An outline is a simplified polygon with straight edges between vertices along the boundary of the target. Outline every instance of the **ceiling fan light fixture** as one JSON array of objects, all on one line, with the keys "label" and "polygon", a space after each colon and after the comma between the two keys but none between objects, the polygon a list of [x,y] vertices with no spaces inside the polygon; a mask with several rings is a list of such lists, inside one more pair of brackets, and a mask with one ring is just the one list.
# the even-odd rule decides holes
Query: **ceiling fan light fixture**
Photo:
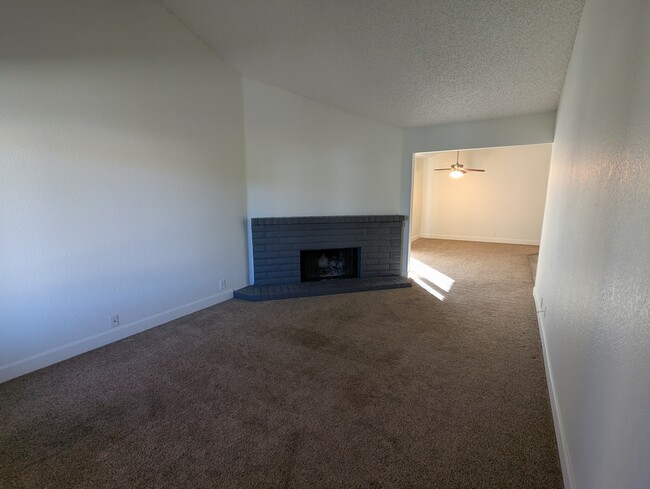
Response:
[{"label": "ceiling fan light fixture", "polygon": [[460,151],[457,151],[456,163],[452,164],[450,168],[435,168],[434,170],[435,172],[444,171],[449,171],[450,177],[454,179],[458,179],[464,176],[468,172],[483,172],[486,170],[480,169],[465,169],[463,165],[459,163],[459,155]]}]

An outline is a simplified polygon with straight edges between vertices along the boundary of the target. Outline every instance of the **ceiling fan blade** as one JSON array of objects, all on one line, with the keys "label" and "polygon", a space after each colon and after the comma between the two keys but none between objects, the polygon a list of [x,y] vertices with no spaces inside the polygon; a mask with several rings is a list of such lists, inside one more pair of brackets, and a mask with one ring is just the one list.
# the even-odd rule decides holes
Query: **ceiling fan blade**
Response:
[{"label": "ceiling fan blade", "polygon": [[452,169],[450,168],[441,168],[437,169],[434,169],[434,171],[449,171]]},{"label": "ceiling fan blade", "polygon": [[485,172],[485,170],[483,169],[474,169],[466,168],[465,170],[469,171],[478,172]]}]

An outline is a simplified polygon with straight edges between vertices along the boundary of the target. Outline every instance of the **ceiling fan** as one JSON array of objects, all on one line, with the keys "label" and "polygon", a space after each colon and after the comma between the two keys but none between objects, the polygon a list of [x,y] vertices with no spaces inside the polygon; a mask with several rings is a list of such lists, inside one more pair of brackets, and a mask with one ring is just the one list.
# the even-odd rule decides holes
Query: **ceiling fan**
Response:
[{"label": "ceiling fan", "polygon": [[449,176],[456,179],[460,178],[469,171],[472,172],[486,172],[482,169],[476,169],[466,168],[461,164],[459,162],[459,151],[457,151],[457,159],[456,163],[452,164],[450,168],[441,168],[433,170],[435,171],[450,171]]}]

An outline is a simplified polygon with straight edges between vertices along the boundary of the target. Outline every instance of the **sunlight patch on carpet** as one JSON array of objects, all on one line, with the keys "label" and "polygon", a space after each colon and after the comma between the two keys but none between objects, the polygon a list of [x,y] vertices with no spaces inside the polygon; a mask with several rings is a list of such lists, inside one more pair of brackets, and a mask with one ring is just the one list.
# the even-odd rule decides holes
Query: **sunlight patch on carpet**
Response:
[{"label": "sunlight patch on carpet", "polygon": [[445,292],[449,292],[455,281],[446,275],[432,267],[414,258],[410,258],[409,263],[409,278],[413,279],[418,285],[435,297],[442,301],[446,297],[438,289]]}]

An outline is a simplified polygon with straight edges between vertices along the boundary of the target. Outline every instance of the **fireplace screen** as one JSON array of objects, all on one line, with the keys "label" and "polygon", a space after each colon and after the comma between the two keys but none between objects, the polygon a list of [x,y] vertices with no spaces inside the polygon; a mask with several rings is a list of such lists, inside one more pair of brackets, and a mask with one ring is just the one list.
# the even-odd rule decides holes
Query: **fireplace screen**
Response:
[{"label": "fireplace screen", "polygon": [[301,250],[300,254],[301,270],[301,282],[331,279],[353,278],[359,276],[359,248],[344,248],[340,249]]}]

